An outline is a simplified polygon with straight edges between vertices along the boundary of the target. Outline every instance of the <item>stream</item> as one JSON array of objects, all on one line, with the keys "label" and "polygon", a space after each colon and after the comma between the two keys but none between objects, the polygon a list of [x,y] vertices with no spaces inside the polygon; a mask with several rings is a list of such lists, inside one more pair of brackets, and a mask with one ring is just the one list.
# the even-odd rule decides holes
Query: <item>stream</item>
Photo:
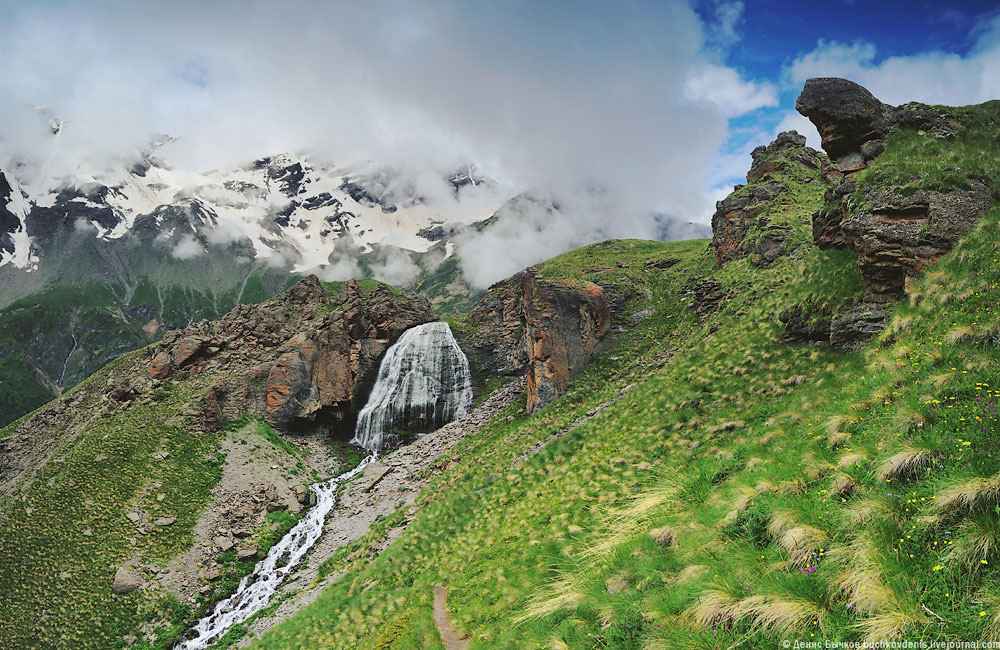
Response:
[{"label": "stream", "polygon": [[196,635],[176,645],[176,650],[202,650],[220,637],[233,626],[243,622],[266,605],[283,580],[298,564],[321,535],[326,517],[336,504],[337,491],[340,483],[356,476],[377,457],[374,452],[353,469],[338,476],[310,486],[318,501],[287,535],[271,548],[266,557],[257,564],[253,572],[242,579],[236,591],[231,596],[217,603],[212,613],[199,620],[188,632]]},{"label": "stream", "polygon": [[385,354],[367,404],[360,413],[353,442],[367,449],[370,455],[352,470],[311,486],[318,500],[287,535],[280,540],[242,581],[232,595],[216,604],[213,611],[188,630],[186,639],[175,646],[175,650],[203,650],[234,626],[245,621],[265,607],[284,579],[291,573],[322,534],[326,518],[335,506],[339,485],[361,473],[367,465],[376,460],[380,451],[398,440],[392,432],[398,429],[432,431],[468,412],[472,405],[472,391],[468,360],[457,343],[447,323],[431,322],[408,329]]}]

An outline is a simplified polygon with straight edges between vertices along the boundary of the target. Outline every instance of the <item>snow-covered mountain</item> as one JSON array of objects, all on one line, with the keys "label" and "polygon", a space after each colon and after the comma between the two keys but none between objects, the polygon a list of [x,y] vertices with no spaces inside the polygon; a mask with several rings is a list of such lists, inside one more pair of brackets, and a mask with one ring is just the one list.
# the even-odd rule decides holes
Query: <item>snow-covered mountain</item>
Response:
[{"label": "snow-covered mountain", "polygon": [[110,242],[138,229],[157,230],[157,243],[170,247],[176,259],[190,259],[206,252],[211,245],[239,241],[250,242],[256,259],[297,272],[318,270],[346,254],[355,256],[383,243],[414,252],[425,252],[442,234],[492,215],[505,199],[494,182],[478,173],[474,165],[465,165],[434,179],[420,178],[421,191],[416,180],[396,171],[370,164],[341,167],[316,163],[305,155],[275,155],[228,169],[193,172],[172,168],[148,153],[133,163],[111,169],[99,175],[81,175],[57,184],[36,168],[30,183],[20,178],[19,169],[0,171],[0,264],[31,271],[46,263],[45,253],[54,239],[65,231],[88,232],[99,241]]}]

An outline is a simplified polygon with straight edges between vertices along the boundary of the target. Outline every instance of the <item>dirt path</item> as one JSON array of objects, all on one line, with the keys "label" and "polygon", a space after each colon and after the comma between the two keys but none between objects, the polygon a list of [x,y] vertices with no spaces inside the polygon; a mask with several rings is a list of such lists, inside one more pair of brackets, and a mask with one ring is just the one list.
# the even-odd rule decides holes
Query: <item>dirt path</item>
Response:
[{"label": "dirt path", "polygon": [[436,626],[439,632],[444,646],[446,650],[465,650],[468,645],[468,640],[457,636],[452,625],[450,615],[446,608],[447,588],[441,585],[434,586],[434,596],[433,613]]},{"label": "dirt path", "polygon": [[274,598],[279,598],[283,593],[301,590],[282,602],[272,615],[254,621],[246,638],[239,643],[239,647],[244,647],[267,630],[290,617],[314,600],[328,586],[339,579],[340,575],[333,575],[320,582],[316,582],[320,565],[345,545],[364,536],[377,518],[391,515],[399,506],[410,506],[403,524],[389,531],[389,536],[375,549],[380,552],[405,530],[416,512],[412,506],[431,477],[424,470],[452,449],[464,437],[474,433],[493,419],[523,391],[523,380],[519,380],[497,390],[482,404],[464,417],[391,452],[366,468],[363,473],[344,487],[339,497],[337,506],[326,523],[322,535],[308,555],[305,565],[296,571],[279,589]]}]

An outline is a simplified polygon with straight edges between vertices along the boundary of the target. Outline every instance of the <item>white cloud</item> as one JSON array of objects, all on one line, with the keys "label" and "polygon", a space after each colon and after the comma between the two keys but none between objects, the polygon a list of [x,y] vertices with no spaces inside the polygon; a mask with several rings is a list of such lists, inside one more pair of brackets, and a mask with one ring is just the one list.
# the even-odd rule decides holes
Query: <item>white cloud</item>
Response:
[{"label": "white cloud", "polygon": [[774,106],[778,104],[777,92],[774,86],[768,83],[745,82],[733,68],[706,63],[690,68],[684,86],[684,97],[691,101],[707,105],[720,114],[730,117],[738,116],[766,106]]},{"label": "white cloud", "polygon": [[897,104],[914,101],[936,104],[960,105],[980,103],[1000,96],[1000,16],[976,30],[977,42],[968,55],[964,57],[953,52],[931,51],[908,56],[893,56],[877,62],[877,50],[873,44],[861,41],[850,44],[820,41],[815,49],[796,58],[784,71],[789,84],[800,85],[809,77],[832,76],[848,78],[864,86],[883,102]]},{"label": "white cloud", "polygon": [[[703,181],[728,134],[728,118],[777,103],[773,85],[743,80],[737,72],[720,64],[726,47],[736,41],[743,8],[740,2],[717,2],[712,24],[704,25],[686,1],[559,4],[513,0],[504,3],[410,2],[347,3],[238,1],[155,3],[73,0],[11,9],[0,45],[0,168],[13,158],[33,159],[38,184],[51,185],[65,177],[90,175],[146,146],[152,133],[168,133],[179,138],[156,153],[177,169],[202,170],[243,162],[280,151],[310,151],[316,159],[344,165],[373,160],[419,180],[419,192],[440,196],[448,189],[427,179],[470,159],[513,193],[541,188],[561,197],[575,197],[574,212],[552,222],[538,221],[546,257],[600,235],[643,236],[655,231],[654,210],[684,221],[707,219],[703,211],[712,183]],[[66,122],[55,140],[29,106],[48,106]],[[239,238],[246,233],[238,228],[212,233],[213,244]],[[479,260],[489,268],[493,257]]]},{"label": "white cloud", "polygon": [[187,260],[192,259],[205,253],[205,248],[193,235],[185,233],[171,251],[172,257],[182,260]]}]

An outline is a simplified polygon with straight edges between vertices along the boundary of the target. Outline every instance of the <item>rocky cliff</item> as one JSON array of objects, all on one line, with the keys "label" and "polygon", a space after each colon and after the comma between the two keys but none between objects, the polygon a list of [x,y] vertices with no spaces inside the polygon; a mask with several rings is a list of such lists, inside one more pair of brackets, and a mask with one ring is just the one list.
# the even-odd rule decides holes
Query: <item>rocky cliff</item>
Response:
[{"label": "rocky cliff", "polygon": [[540,279],[535,269],[529,269],[493,286],[469,316],[474,333],[465,342],[469,351],[470,361],[478,374],[526,375],[527,412],[542,408],[564,392],[568,379],[587,363],[610,328],[611,314],[608,300],[601,286],[591,283],[573,286]]},{"label": "rocky cliff", "polygon": [[826,157],[806,146],[806,138],[793,131],[781,132],[770,145],[757,147],[752,153],[752,165],[747,175],[747,185],[737,185],[731,194],[717,204],[712,220],[713,237],[712,244],[717,262],[722,266],[737,258],[749,256],[754,266],[769,267],[775,260],[789,252],[792,243],[791,228],[771,215],[772,208],[789,201],[790,184],[799,181],[817,183],[816,173],[826,162]]},{"label": "rocky cliff", "polygon": [[798,111],[810,119],[822,135],[822,144],[833,162],[823,173],[831,185],[824,198],[826,203],[813,217],[814,242],[821,248],[847,247],[854,251],[867,288],[867,303],[893,303],[912,283],[917,274],[953,248],[961,237],[969,232],[994,200],[985,182],[957,165],[941,170],[947,174],[945,182],[934,171],[919,175],[909,174],[906,179],[894,178],[887,162],[880,174],[865,173],[886,150],[886,139],[904,131],[926,140],[960,140],[967,123],[925,104],[911,103],[896,107],[885,105],[860,85],[842,78],[809,78],[795,104]]}]

